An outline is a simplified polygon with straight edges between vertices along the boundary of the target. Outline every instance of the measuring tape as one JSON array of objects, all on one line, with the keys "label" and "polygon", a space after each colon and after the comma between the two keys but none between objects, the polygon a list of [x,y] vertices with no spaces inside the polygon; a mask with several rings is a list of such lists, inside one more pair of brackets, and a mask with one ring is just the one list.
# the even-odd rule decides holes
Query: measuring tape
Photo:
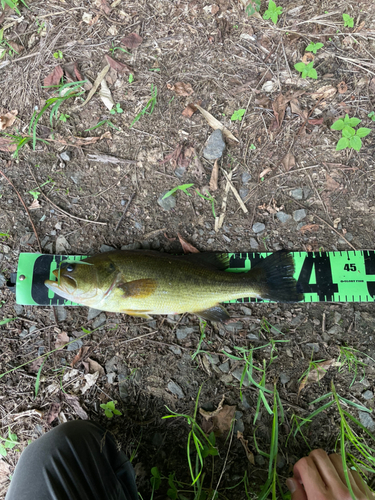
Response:
[{"label": "measuring tape", "polygon": [[[302,302],[374,302],[375,292],[375,251],[364,251],[306,252],[290,252],[294,259],[295,265],[295,272],[294,276],[304,296]],[[43,284],[46,279],[56,280],[52,272],[63,261],[79,261],[87,256],[50,255],[42,254],[20,253],[17,274],[13,280],[16,292],[16,303],[22,305],[78,305],[56,295]],[[270,253],[229,253],[230,261],[228,272],[244,272],[249,270],[258,262]],[[261,302],[268,302],[261,299],[243,298],[230,302],[234,303]]]}]

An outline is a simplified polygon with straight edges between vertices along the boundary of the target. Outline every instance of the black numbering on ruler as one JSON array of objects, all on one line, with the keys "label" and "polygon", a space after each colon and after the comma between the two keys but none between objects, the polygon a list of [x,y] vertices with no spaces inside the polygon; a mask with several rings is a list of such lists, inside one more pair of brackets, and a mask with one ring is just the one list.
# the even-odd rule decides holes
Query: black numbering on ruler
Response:
[{"label": "black numbering on ruler", "polygon": [[[330,256],[325,252],[319,253],[321,254],[308,253],[303,263],[301,271],[298,280],[298,284],[302,289],[304,294],[314,293],[318,294],[320,301],[334,301],[334,293],[338,293],[338,283],[333,283]],[[315,272],[315,280],[312,277],[313,269]]]},{"label": "black numbering on ruler", "polygon": [[357,269],[356,264],[352,263],[350,264],[345,264],[344,266],[344,270],[347,271],[356,271]]}]

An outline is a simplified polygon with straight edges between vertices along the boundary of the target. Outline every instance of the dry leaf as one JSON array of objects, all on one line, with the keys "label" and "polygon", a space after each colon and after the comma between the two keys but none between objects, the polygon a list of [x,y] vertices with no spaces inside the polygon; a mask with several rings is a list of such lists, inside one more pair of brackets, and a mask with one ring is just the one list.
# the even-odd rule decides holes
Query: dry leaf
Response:
[{"label": "dry leaf", "polygon": [[337,89],[340,94],[346,93],[348,89],[347,84],[343,81],[341,82],[337,85]]},{"label": "dry leaf", "polygon": [[211,114],[196,103],[195,105],[199,110],[205,118],[208,123],[214,130],[219,129],[221,129],[223,134],[228,138],[233,140],[237,142],[239,142],[237,138],[227,129]]},{"label": "dry leaf", "polygon": [[243,433],[239,431],[237,431],[237,439],[239,439],[244,448],[248,461],[253,465],[255,465],[254,455],[251,451],[248,446],[248,440],[245,440],[243,436]]},{"label": "dry leaf", "polygon": [[63,331],[57,335],[55,343],[55,349],[60,349],[66,344],[70,341],[70,339],[67,334],[67,333]]},{"label": "dry leaf", "polygon": [[110,67],[116,71],[121,75],[125,74],[129,74],[133,72],[133,70],[127,65],[113,58],[107,54],[106,53],[105,58]]},{"label": "dry leaf", "polygon": [[176,95],[181,96],[186,96],[186,97],[191,95],[195,92],[194,91],[190,83],[177,82],[173,85],[167,84],[167,88],[172,91],[175,92]]},{"label": "dry leaf", "polygon": [[47,412],[46,417],[46,423],[50,425],[58,416],[61,408],[61,404],[59,403],[55,402],[51,404]]},{"label": "dry leaf", "polygon": [[44,86],[55,86],[59,84],[61,79],[63,76],[63,69],[59,65],[54,68],[54,70],[43,80]]},{"label": "dry leaf", "polygon": [[37,373],[39,369],[43,362],[43,358],[41,357],[36,359],[28,365],[28,371],[30,372]]},{"label": "dry leaf", "polygon": [[111,111],[114,105],[114,102],[111,93],[105,80],[104,78],[101,82],[101,90],[99,91],[99,95],[106,108]]},{"label": "dry leaf", "polygon": [[185,144],[179,144],[173,152],[168,154],[160,163],[163,164],[170,161],[173,168],[180,167],[187,168],[190,164],[193,158],[196,154],[194,147],[191,144],[187,143]]},{"label": "dry leaf", "polygon": [[314,125],[322,125],[324,121],[324,118],[322,117],[318,119],[309,119],[308,122],[309,124]]},{"label": "dry leaf", "polygon": [[41,206],[38,200],[36,199],[34,199],[30,206],[28,208],[29,210],[33,210],[36,209],[41,208]]},{"label": "dry leaf", "polygon": [[326,374],[328,370],[331,366],[339,366],[342,364],[335,361],[335,359],[331,359],[316,364],[317,368],[310,371],[306,377],[304,377],[299,386],[298,393],[309,384],[320,381]]},{"label": "dry leaf", "polygon": [[261,178],[265,176],[267,174],[273,171],[272,170],[271,168],[267,168],[265,169],[259,174],[259,178]]},{"label": "dry leaf", "polygon": [[125,37],[121,40],[121,44],[126,47],[130,49],[134,49],[136,48],[142,43],[143,39],[141,36],[136,33],[131,33]]},{"label": "dry leaf", "polygon": [[13,153],[17,149],[17,145],[14,142],[12,138],[6,137],[0,137],[0,151]]},{"label": "dry leaf", "polygon": [[183,250],[185,254],[192,253],[200,253],[194,246],[189,243],[182,237],[180,233],[177,233],[177,234]]},{"label": "dry leaf", "polygon": [[76,413],[82,420],[86,420],[88,419],[88,415],[87,414],[82,408],[79,402],[79,400],[77,396],[68,394],[67,393],[63,393],[66,402],[74,409]]},{"label": "dry leaf", "polygon": [[89,373],[83,376],[86,382],[84,386],[80,388],[81,393],[84,394],[95,384],[99,376],[99,371],[98,371],[94,373],[93,374]]},{"label": "dry leaf", "polygon": [[89,349],[89,347],[87,346],[82,346],[79,350],[78,352],[73,359],[71,363],[71,366],[74,367],[77,363],[82,361],[82,360],[86,355]]},{"label": "dry leaf", "polygon": [[326,189],[329,191],[334,191],[340,188],[340,184],[336,181],[330,176],[326,173]]},{"label": "dry leaf", "polygon": [[218,162],[216,159],[213,167],[209,185],[211,191],[216,191],[218,188],[218,183],[219,167]]},{"label": "dry leaf", "polygon": [[311,94],[311,97],[316,100],[332,98],[337,92],[336,88],[330,85],[327,85],[320,88],[315,92]]},{"label": "dry leaf", "polygon": [[297,99],[292,99],[290,102],[291,109],[292,113],[294,113],[298,115],[305,121],[308,117],[308,113],[306,110],[302,110],[299,105],[299,103]]},{"label": "dry leaf", "polygon": [[196,104],[200,105],[203,102],[200,100],[195,104],[196,103],[191,103],[183,110],[182,115],[188,118],[190,118],[197,110]]},{"label": "dry leaf", "polygon": [[212,424],[212,430],[216,436],[221,436],[228,433],[231,428],[233,419],[234,419],[236,408],[236,406],[222,405],[224,397],[219,404],[218,408],[212,412],[208,412],[200,408],[199,412],[205,419],[207,422]]},{"label": "dry leaf", "polygon": [[104,375],[105,373],[105,371],[103,367],[96,361],[90,358],[87,358],[87,360],[89,364],[89,372],[92,373],[98,372],[100,376]]},{"label": "dry leaf", "polygon": [[315,232],[319,230],[319,225],[317,224],[306,224],[300,228],[301,233],[304,234],[307,232]]},{"label": "dry leaf", "polygon": [[89,93],[86,99],[79,107],[83,107],[85,105],[89,102],[99,86],[106,75],[110,68],[110,65],[106,65],[102,70],[97,77],[94,83],[92,88]]},{"label": "dry leaf", "polygon": [[314,61],[315,57],[313,53],[306,52],[303,56],[302,58],[302,62],[305,64],[309,64],[310,62]]},{"label": "dry leaf", "polygon": [[9,480],[10,472],[10,467],[7,462],[3,461],[5,460],[0,459],[0,485],[5,482]]},{"label": "dry leaf", "polygon": [[11,127],[16,119],[18,112],[17,110],[12,110],[0,116],[0,130],[4,130],[7,128]]},{"label": "dry leaf", "polygon": [[282,164],[286,172],[293,168],[295,165],[296,164],[294,155],[290,152],[288,152],[284,157],[282,160]]},{"label": "dry leaf", "polygon": [[111,8],[107,2],[107,0],[95,0],[94,5],[99,8],[99,10],[103,11],[104,13],[108,15],[111,11]]},{"label": "dry leaf", "polygon": [[[276,99],[272,104],[272,106],[274,113],[275,117],[275,121],[271,123],[270,129],[275,130],[280,128],[282,124],[284,117],[286,108],[289,101],[289,100],[286,99],[284,95],[280,93]],[[275,125],[276,122],[276,127]]]}]

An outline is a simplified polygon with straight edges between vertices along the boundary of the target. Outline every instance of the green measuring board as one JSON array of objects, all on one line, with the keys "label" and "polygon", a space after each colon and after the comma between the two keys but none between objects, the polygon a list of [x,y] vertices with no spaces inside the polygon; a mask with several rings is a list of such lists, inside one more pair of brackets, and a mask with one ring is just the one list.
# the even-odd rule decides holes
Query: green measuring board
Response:
[{"label": "green measuring board", "polygon": [[[364,251],[308,252],[290,252],[295,262],[295,277],[299,289],[304,295],[303,302],[374,302],[375,294],[375,252],[371,250]],[[24,305],[78,305],[56,295],[43,284],[46,279],[56,280],[52,272],[63,261],[76,261],[85,258],[85,256],[52,255],[25,253],[20,253],[16,281],[16,303]],[[230,253],[230,266],[227,272],[246,272],[260,260],[266,257],[270,253]],[[233,302],[262,302],[261,299],[243,298]]]}]

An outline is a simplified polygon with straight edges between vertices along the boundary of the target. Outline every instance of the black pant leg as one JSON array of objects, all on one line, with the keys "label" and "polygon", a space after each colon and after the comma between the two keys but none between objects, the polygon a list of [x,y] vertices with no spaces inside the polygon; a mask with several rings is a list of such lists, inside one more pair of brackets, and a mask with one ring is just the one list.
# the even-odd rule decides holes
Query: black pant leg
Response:
[{"label": "black pant leg", "polygon": [[8,491],[5,500],[138,500],[134,469],[123,451],[119,451],[112,435],[93,422],[76,420],[59,425],[28,446],[23,452],[17,465]]}]

